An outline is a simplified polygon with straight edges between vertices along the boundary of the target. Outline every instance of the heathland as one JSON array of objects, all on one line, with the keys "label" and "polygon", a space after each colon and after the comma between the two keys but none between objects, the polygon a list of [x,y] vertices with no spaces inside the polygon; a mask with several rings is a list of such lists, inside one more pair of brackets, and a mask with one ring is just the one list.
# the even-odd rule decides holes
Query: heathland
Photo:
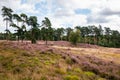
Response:
[{"label": "heathland", "polygon": [[77,44],[76,46],[71,44],[70,42],[64,41],[48,41],[48,46],[47,44],[46,46],[44,41],[39,41],[35,44],[32,44],[28,41],[21,42],[13,41],[0,41],[0,80],[120,80],[120,48],[111,48],[103,47],[95,45],[85,44]]}]

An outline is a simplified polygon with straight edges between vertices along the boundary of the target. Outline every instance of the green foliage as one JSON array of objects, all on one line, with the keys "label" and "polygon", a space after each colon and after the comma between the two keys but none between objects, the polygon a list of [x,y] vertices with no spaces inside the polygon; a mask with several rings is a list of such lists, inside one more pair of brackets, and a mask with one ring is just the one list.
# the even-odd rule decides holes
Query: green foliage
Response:
[{"label": "green foliage", "polygon": [[[69,27],[65,29],[63,28],[58,28],[56,29],[51,27],[52,25],[50,20],[46,16],[44,20],[42,20],[41,30],[37,27],[39,27],[38,21],[36,16],[32,16],[28,17],[26,14],[22,13],[19,15],[15,13],[13,15],[13,10],[7,7],[3,6],[1,10],[2,11],[3,21],[6,21],[6,33],[0,33],[0,40],[8,39],[11,40],[21,40],[23,43],[23,40],[31,40],[31,43],[36,43],[37,40],[45,40],[47,45],[47,42],[48,40],[53,41],[63,40],[72,42],[72,44],[76,45],[77,42],[93,44],[108,47],[120,47],[120,32],[116,30],[111,30],[110,28],[106,27],[105,26],[104,30],[103,30],[101,25],[97,26],[93,25],[89,26],[77,26],[74,28],[78,30],[75,31]],[[15,28],[15,33],[11,33],[11,31],[7,28],[10,26],[11,26]],[[26,30],[26,27],[29,26],[32,28],[30,30]],[[22,24],[20,27],[19,23],[23,23]]]},{"label": "green foliage", "polygon": [[55,34],[56,40],[62,40],[64,32],[65,31],[64,28],[58,28],[55,30]]},{"label": "green foliage", "polygon": [[46,19],[42,21],[42,25],[44,28],[45,34],[44,32],[45,37],[44,35],[46,43],[47,46],[47,44],[48,36],[50,39],[50,35],[49,35],[51,31],[51,25],[52,25],[50,21],[47,17],[44,18]]},{"label": "green foliage", "polygon": [[69,27],[65,29],[66,33],[67,33],[66,38],[67,41],[71,41],[69,40],[70,34],[70,33],[74,30]]},{"label": "green foliage", "polygon": [[10,8],[3,6],[2,9],[1,8],[3,19],[4,17],[3,21],[6,21],[6,28],[5,32],[6,30],[6,34],[5,37],[6,35],[6,40],[8,40],[9,36],[9,32],[10,32],[8,28],[10,26],[9,22],[12,22],[12,14],[13,10]]},{"label": "green foliage", "polygon": [[74,71],[80,73],[83,71],[79,68],[75,68]]},{"label": "green foliage", "polygon": [[93,80],[97,77],[96,76],[93,72],[88,72],[90,71],[84,73],[89,79]]},{"label": "green foliage", "polygon": [[70,34],[70,38],[69,36],[70,42],[72,42],[72,44],[76,45],[76,43],[80,41],[80,30],[77,29],[76,31],[72,31]]},{"label": "green foliage", "polygon": [[30,16],[28,21],[28,25],[32,26],[31,27],[31,43],[34,43],[32,44],[36,43],[36,36],[38,33],[39,29],[38,28],[39,26],[37,22],[37,17],[35,16]]},{"label": "green foliage", "polygon": [[75,75],[68,75],[64,77],[64,80],[79,80],[79,77]]}]

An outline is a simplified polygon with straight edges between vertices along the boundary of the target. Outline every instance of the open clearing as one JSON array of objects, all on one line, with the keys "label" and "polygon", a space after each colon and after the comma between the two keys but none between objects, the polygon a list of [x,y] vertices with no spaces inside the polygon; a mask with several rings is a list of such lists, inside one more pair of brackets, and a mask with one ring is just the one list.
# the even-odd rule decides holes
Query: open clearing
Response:
[{"label": "open clearing", "polygon": [[73,47],[75,48],[71,47],[67,47],[57,46],[51,46],[54,48],[66,50],[69,50],[69,52],[80,55],[84,54],[94,56],[101,59],[116,62],[114,63],[120,64],[120,49],[118,48],[119,49],[113,48],[107,48],[103,47],[93,48],[77,48]]},{"label": "open clearing", "polygon": [[68,42],[64,41],[50,41],[49,40],[48,45],[43,44],[45,43],[44,41],[40,41],[36,44],[32,44],[28,41],[24,41],[23,43],[19,42],[11,41],[8,42],[4,41],[0,41],[0,80],[120,80],[120,48],[112,48],[102,47],[94,45],[84,44],[79,44],[76,46],[72,45]]}]

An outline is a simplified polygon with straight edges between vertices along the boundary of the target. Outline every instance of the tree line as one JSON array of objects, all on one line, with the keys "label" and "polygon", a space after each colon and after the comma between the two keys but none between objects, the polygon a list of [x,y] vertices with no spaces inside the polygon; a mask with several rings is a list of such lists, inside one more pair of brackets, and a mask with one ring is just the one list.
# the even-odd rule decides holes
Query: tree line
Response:
[{"label": "tree line", "polygon": [[[52,25],[49,19],[50,18],[45,17],[43,21],[42,19],[42,24],[40,25],[36,16],[29,16],[29,17],[25,14],[24,13],[18,14],[13,13],[13,10],[4,6],[3,5],[2,11],[2,15],[6,24],[6,28],[5,33],[0,33],[0,39],[5,40],[3,39],[10,40],[22,40],[20,41],[27,40],[31,40],[31,43],[36,43],[36,40],[42,40],[46,41],[46,45],[48,40],[53,41],[61,41],[59,40],[69,41],[75,44],[79,42],[80,43],[85,43],[99,45],[109,47],[120,47],[120,32],[116,30],[112,30],[108,27],[104,27],[104,30],[101,25],[97,26],[93,25],[87,26],[77,26],[73,29],[69,27],[67,28],[53,28],[51,27]],[[13,27],[15,30],[15,32],[13,34],[9,29],[9,27]],[[27,31],[26,27],[30,27],[29,31],[28,29]]]}]

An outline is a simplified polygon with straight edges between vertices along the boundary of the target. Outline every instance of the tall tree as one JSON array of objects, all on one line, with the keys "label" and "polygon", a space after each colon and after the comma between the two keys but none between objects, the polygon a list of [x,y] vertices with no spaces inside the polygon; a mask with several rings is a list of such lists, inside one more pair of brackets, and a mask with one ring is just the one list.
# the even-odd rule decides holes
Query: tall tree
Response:
[{"label": "tall tree", "polygon": [[86,26],[80,27],[82,26],[76,26],[75,28],[81,31],[80,32],[82,38],[82,42],[86,43],[87,41],[89,44],[89,36],[90,32],[88,27]]},{"label": "tall tree", "polygon": [[14,28],[16,28],[15,32],[16,30],[17,32],[16,31],[17,38],[18,42],[21,38],[22,42],[23,42],[24,35],[26,27],[24,26],[20,27],[13,23],[10,25]]},{"label": "tall tree", "polygon": [[[22,28],[23,27],[20,27],[19,23],[23,21],[22,20],[21,18],[18,14],[14,14],[12,15],[13,17],[12,16],[14,23],[13,23],[10,25],[18,30],[14,30],[18,32],[16,33],[17,35],[18,41],[19,41],[22,35],[22,31],[23,33]],[[16,21],[16,25],[15,23]]]},{"label": "tall tree", "polygon": [[93,29],[94,31],[94,44],[98,44],[98,39],[100,35],[99,29],[95,26]]},{"label": "tall tree", "polygon": [[23,21],[22,20],[21,17],[17,14],[13,14],[13,19],[16,20],[17,24],[16,22],[16,25],[19,26],[19,22]]},{"label": "tall tree", "polygon": [[4,17],[4,21],[6,21],[6,31],[5,29],[6,33],[6,40],[8,40],[8,34],[9,32],[8,27],[8,23],[11,22],[12,22],[12,14],[13,10],[4,6],[2,8],[2,16]]},{"label": "tall tree", "polygon": [[116,30],[111,30],[111,45],[109,46],[116,47],[120,47],[120,33]]},{"label": "tall tree", "polygon": [[20,15],[22,23],[22,25],[25,25],[25,22],[27,25],[28,21],[28,18],[26,14],[22,13]]},{"label": "tall tree", "polygon": [[21,38],[22,38],[22,42],[23,40],[24,39],[27,37],[25,36],[27,31],[26,28],[27,24],[28,26],[28,18],[26,14],[22,13],[20,15],[22,23],[23,32],[24,36],[23,34]]},{"label": "tall tree", "polygon": [[50,41],[54,40],[54,28],[50,27],[48,29],[48,37],[49,39],[47,40],[52,40]]},{"label": "tall tree", "polygon": [[69,27],[67,28],[66,28],[65,32],[66,30],[66,40],[69,41],[70,32],[74,29],[72,29]]},{"label": "tall tree", "polygon": [[49,32],[48,31],[49,29],[47,28],[51,27],[51,23],[49,19],[46,17],[45,18],[42,22],[42,25],[45,29],[45,34],[46,32],[45,36],[46,46],[47,44],[48,36]]},{"label": "tall tree", "polygon": [[111,29],[107,27],[105,27],[105,35],[107,42],[108,45],[110,42]]},{"label": "tall tree", "polygon": [[65,30],[63,29],[65,28],[57,28],[56,33],[57,40],[62,40],[63,35]]},{"label": "tall tree", "polygon": [[95,35],[94,28],[95,26],[93,24],[92,26],[88,26],[90,39],[90,43],[94,44],[95,42]]},{"label": "tall tree", "polygon": [[39,25],[37,22],[37,17],[35,16],[30,16],[28,20],[28,25],[31,26],[31,43],[36,43],[36,39],[35,35],[36,35]]}]

